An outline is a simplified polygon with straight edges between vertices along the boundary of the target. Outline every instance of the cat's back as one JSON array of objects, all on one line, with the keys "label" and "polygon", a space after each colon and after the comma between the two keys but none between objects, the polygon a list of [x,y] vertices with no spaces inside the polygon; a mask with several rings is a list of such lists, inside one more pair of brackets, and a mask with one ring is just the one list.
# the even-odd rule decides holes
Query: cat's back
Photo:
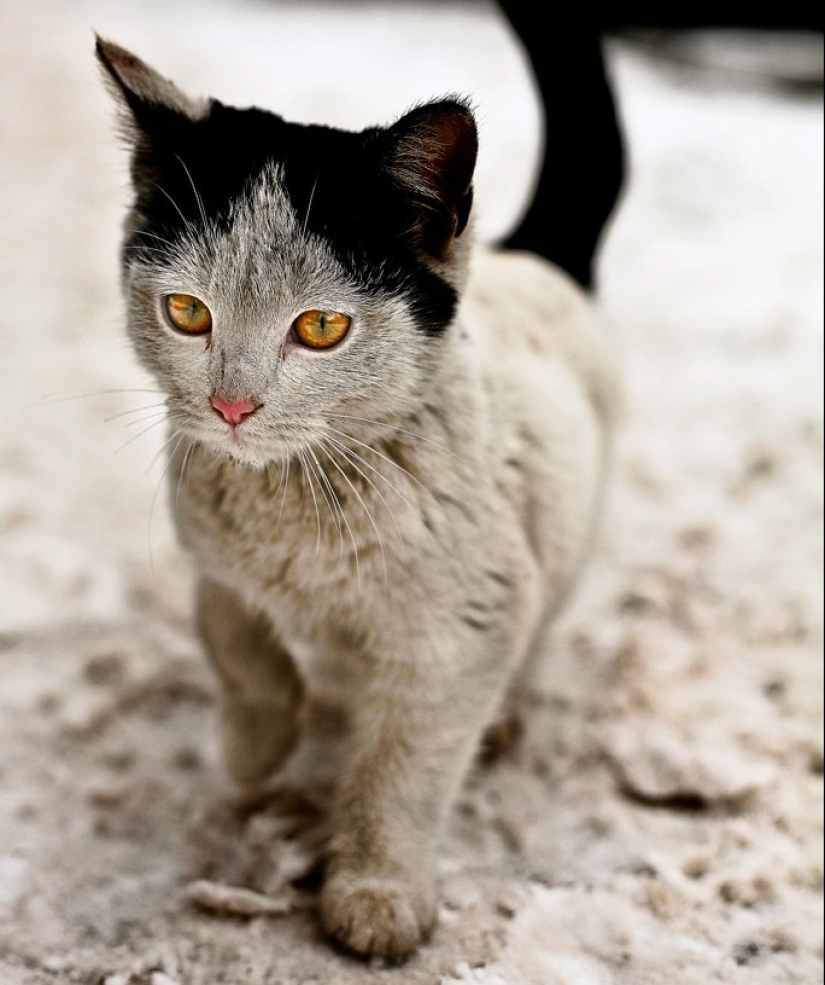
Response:
[{"label": "cat's back", "polygon": [[486,438],[487,469],[504,500],[512,507],[545,580],[544,592],[554,612],[572,585],[590,546],[603,493],[619,400],[615,357],[611,340],[591,299],[569,277],[545,260],[530,253],[483,250],[476,253],[460,316],[465,331],[473,339],[487,401],[489,425]]},{"label": "cat's back", "polygon": [[599,422],[605,430],[610,430],[618,413],[619,397],[614,346],[593,302],[570,277],[547,261],[533,253],[482,249],[475,253],[463,302],[462,317],[480,344],[483,358],[494,377],[504,387],[523,391],[547,383],[560,372],[582,387]]}]

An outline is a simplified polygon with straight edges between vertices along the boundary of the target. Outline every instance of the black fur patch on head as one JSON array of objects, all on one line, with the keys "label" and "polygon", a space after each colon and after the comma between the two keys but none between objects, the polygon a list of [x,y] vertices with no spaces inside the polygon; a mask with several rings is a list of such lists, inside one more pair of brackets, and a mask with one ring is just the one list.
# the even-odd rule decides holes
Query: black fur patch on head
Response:
[{"label": "black fur patch on head", "polygon": [[[466,216],[451,220],[450,207],[435,201],[422,201],[421,192],[403,186],[394,167],[392,131],[376,128],[357,133],[322,126],[288,123],[277,115],[254,108],[238,110],[213,100],[204,116],[194,119],[164,106],[146,103],[133,110],[142,133],[133,153],[133,181],[137,196],[135,211],[137,222],[124,244],[124,261],[163,249],[162,241],[175,241],[208,223],[228,229],[233,203],[242,199],[266,166],[277,165],[283,177],[284,189],[300,221],[314,235],[322,237],[354,282],[365,292],[405,297],[422,332],[435,336],[442,334],[453,318],[457,302],[456,290],[427,263],[427,250],[442,249],[447,238],[461,233]],[[455,209],[469,209],[470,189],[464,189],[464,199]]]}]

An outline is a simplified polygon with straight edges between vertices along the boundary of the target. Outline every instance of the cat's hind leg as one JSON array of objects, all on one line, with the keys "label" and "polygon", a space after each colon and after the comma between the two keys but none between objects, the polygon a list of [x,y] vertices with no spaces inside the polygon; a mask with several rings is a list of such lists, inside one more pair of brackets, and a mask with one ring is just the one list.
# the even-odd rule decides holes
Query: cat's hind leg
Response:
[{"label": "cat's hind leg", "polygon": [[511,681],[501,705],[492,721],[485,730],[479,752],[478,760],[482,766],[492,766],[504,758],[517,752],[524,736],[526,718],[536,686],[536,680],[542,660],[546,658],[550,649],[550,631],[559,609],[559,603],[554,600],[553,604],[547,606],[534,631],[526,656]]},{"label": "cat's hind leg", "polygon": [[264,780],[282,765],[294,747],[298,732],[298,719],[304,691],[303,682],[290,656],[276,640],[265,617],[251,611],[233,591],[211,580],[203,579],[198,586],[197,603],[197,622],[208,653],[218,673],[221,685],[221,720],[224,757],[227,769],[235,782],[242,787],[251,787]]}]

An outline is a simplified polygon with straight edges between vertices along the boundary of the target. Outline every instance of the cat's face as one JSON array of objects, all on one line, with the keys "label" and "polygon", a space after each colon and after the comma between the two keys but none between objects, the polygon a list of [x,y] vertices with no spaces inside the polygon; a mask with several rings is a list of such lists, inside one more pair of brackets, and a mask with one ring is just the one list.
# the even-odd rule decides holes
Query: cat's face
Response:
[{"label": "cat's face", "polygon": [[120,103],[131,148],[135,203],[127,224],[122,256],[130,334],[141,358],[167,392],[170,420],[175,430],[256,467],[306,449],[349,417],[383,421],[414,408],[426,389],[454,315],[466,264],[465,230],[471,203],[477,132],[466,105],[451,99],[417,108],[391,127],[355,133],[289,123],[264,111],[232,109],[214,101],[196,104],[123,49],[101,41],[97,51]]}]

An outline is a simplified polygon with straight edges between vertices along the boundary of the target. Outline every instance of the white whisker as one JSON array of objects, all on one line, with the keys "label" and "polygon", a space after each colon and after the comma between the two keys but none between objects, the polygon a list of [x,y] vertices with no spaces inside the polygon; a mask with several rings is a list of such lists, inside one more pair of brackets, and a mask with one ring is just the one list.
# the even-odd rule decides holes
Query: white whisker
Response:
[{"label": "white whisker", "polygon": [[[338,463],[322,438],[322,449],[332,464],[342,477],[356,497],[375,532],[382,560],[384,578],[385,594],[388,589],[388,571],[382,536],[379,528],[375,521],[369,508],[353,483]],[[358,554],[356,549],[356,566],[358,566]],[[359,587],[360,585],[360,569],[359,571]]]},{"label": "white whisker", "polygon": [[175,508],[178,509],[181,487],[185,482],[185,474],[191,458],[194,449],[197,443],[195,439],[190,437],[188,443],[178,477],[177,487],[175,495]]},{"label": "white whisker", "polygon": [[276,528],[280,527],[282,516],[288,490],[290,474],[290,459],[288,456],[286,459],[285,469],[282,473],[284,486],[279,509],[278,517],[276,523]]},{"label": "white whisker", "polygon": [[[406,506],[416,521],[427,533],[431,541],[435,546],[435,540],[432,533],[424,522],[419,512],[408,499],[385,475],[362,456],[338,440],[327,435],[326,440],[332,442],[352,462],[359,461],[394,492]],[[396,520],[396,526],[402,541],[403,537]],[[367,449],[374,450],[365,445]],[[341,434],[343,432],[335,432]],[[385,458],[387,456],[379,456]]]},{"label": "white whisker", "polygon": [[[104,423],[109,423],[116,420],[141,413],[151,412],[165,413],[166,402],[155,404],[142,406],[140,407],[122,411],[103,418]],[[134,425],[142,420],[149,420],[148,416],[137,421],[126,422],[125,426],[129,427]]]},{"label": "white whisker", "polygon": [[166,417],[166,404],[156,404],[152,407],[137,407],[133,410],[125,410],[118,414],[113,414],[108,417],[103,417],[103,423],[108,425],[125,417],[133,416],[135,420],[123,422],[123,428],[133,428],[145,423],[159,418]]},{"label": "white whisker", "polygon": [[163,420],[165,420],[167,415],[165,410],[161,410],[147,415],[135,420],[126,422],[123,425],[124,429],[132,429],[148,422],[151,421],[158,423]]},{"label": "white whisker", "polygon": [[278,477],[277,485],[274,485],[274,471],[276,467],[276,463],[272,461],[268,461],[265,466],[269,489],[272,494],[274,499],[280,492],[284,477],[283,464],[280,460],[277,464],[281,468]]},{"label": "white whisker", "polygon": [[143,474],[142,478],[148,476],[157,462],[168,448],[172,441],[178,437],[183,437],[183,433],[175,429],[156,451]]},{"label": "white whisker", "polygon": [[326,503],[331,516],[340,534],[342,528],[338,515],[333,508],[332,501],[329,497],[330,486],[329,481],[312,449],[311,448],[306,450],[308,455],[307,460],[308,464],[312,469],[314,475],[319,479],[319,490]]},{"label": "white whisker", "polygon": [[194,194],[204,226],[204,227],[208,227],[208,222],[202,198],[195,185],[188,167],[181,157],[179,155],[175,155],[177,159],[183,168],[188,178]]},{"label": "white whisker", "polygon": [[312,481],[312,478],[304,452],[300,451],[298,455],[302,470],[302,473],[305,477],[309,487],[315,511],[317,528],[316,551],[316,555],[320,554],[321,536],[321,525],[317,499]]},{"label": "white whisker", "polygon": [[461,461],[461,457],[446,445],[420,433],[395,425],[367,418],[352,415],[328,413],[328,417],[340,420],[354,422],[374,428],[378,428],[411,437],[423,442],[429,444]]},{"label": "white whisker", "polygon": [[173,249],[176,248],[176,244],[172,240],[147,230],[138,230],[133,235],[152,239],[160,243]]},{"label": "white whisker", "polygon": [[[166,416],[165,412],[159,415],[146,426],[126,440],[115,450],[114,454],[119,454],[129,446],[151,431],[155,428],[164,423]],[[141,424],[145,422],[142,421],[134,423]]]},{"label": "white whisker", "polygon": [[27,406],[31,407],[48,404],[60,403],[111,395],[144,394],[156,396],[165,396],[164,392],[160,390],[141,388],[109,388],[64,394],[56,394],[42,397],[37,405],[33,404]]},{"label": "white whisker", "polygon": [[[340,545],[339,560],[343,557],[344,547],[342,520],[347,529],[353,546],[359,587],[361,583],[359,560],[357,543],[339,498],[335,490],[320,463],[314,451],[310,448],[309,453],[315,463],[319,477],[328,489],[331,500],[327,500],[332,515],[338,529]],[[332,506],[334,501],[341,519],[333,513]]]},{"label": "white whisker", "polygon": [[404,538],[395,513],[379,488],[366,473],[358,465],[359,460],[363,461],[360,456],[345,447],[336,439],[328,435],[324,435],[321,440],[334,451],[340,451],[351,466],[374,491],[386,509],[394,523],[399,539],[403,542]]},{"label": "white whisker", "polygon": [[373,446],[361,441],[348,433],[330,427],[329,430],[343,438],[352,442],[370,452],[389,464],[406,476],[413,482],[429,497],[434,499],[433,495],[422,482],[396,461]]},{"label": "white whisker", "polygon": [[173,432],[152,460],[146,474],[149,472],[159,457],[176,438],[176,443],[168,455],[166,465],[162,471],[154,492],[150,506],[147,530],[150,565],[153,575],[157,576],[152,547],[152,522],[157,498],[173,460],[186,436],[183,432],[173,431]]},{"label": "white whisker", "polygon": [[187,220],[185,216],[170,194],[159,184],[155,183],[155,187],[165,196],[175,209],[183,222],[184,226],[188,228],[191,224],[189,220]]},{"label": "white whisker", "polygon": [[309,199],[302,229],[302,237],[306,234],[307,227],[310,213],[318,181],[318,177],[317,173],[313,184]]}]

